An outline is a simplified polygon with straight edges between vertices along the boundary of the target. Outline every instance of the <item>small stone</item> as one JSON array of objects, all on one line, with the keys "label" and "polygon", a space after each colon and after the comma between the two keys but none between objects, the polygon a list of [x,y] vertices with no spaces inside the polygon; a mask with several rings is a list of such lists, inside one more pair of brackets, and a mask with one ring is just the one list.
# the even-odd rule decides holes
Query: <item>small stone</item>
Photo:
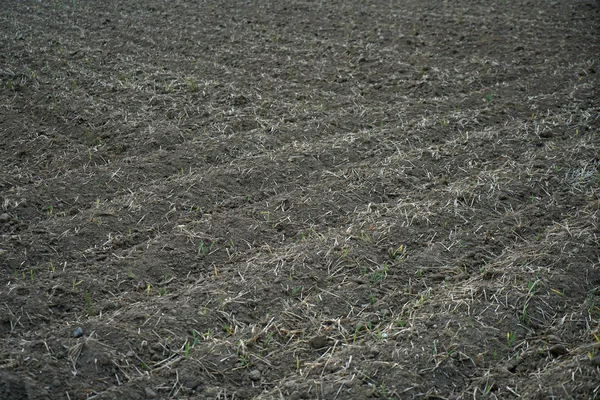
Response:
[{"label": "small stone", "polygon": [[2,223],[10,221],[10,215],[6,213],[2,213],[4,214],[0,214],[0,222],[2,222]]},{"label": "small stone", "polygon": [[316,349],[324,348],[328,345],[328,341],[326,336],[322,335],[320,336],[316,336],[309,340],[309,342],[310,346]]},{"label": "small stone", "polygon": [[591,359],[591,364],[596,367],[600,367],[600,355],[597,355]]},{"label": "small stone", "polygon": [[157,397],[157,393],[155,391],[148,387],[147,386],[144,390],[146,398],[155,398]]},{"label": "small stone", "polygon": [[261,373],[259,370],[255,369],[254,369],[249,372],[249,378],[253,381],[259,381],[261,377]]},{"label": "small stone", "polygon": [[201,382],[192,378],[188,378],[188,379],[183,381],[183,387],[188,390],[190,391],[194,391],[197,390],[198,387],[201,386]]},{"label": "small stone", "polygon": [[561,343],[562,341],[562,340],[559,336],[550,334],[546,338],[546,339],[548,343],[552,343],[556,344],[557,343]]},{"label": "small stone", "polygon": [[302,398],[302,394],[298,391],[294,391],[289,397],[290,400],[300,400]]},{"label": "small stone", "polygon": [[82,337],[84,333],[82,328],[81,327],[77,327],[73,332],[73,337],[77,338]]},{"label": "small stone", "polygon": [[550,355],[551,354],[554,356],[558,356],[568,354],[569,352],[567,348],[564,344],[556,344],[549,348]]}]

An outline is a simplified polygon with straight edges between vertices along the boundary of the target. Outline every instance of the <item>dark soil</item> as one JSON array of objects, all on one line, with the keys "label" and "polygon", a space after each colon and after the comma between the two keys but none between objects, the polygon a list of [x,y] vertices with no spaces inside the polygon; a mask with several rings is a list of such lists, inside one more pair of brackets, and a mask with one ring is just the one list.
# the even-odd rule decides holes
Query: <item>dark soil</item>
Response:
[{"label": "dark soil", "polygon": [[0,399],[484,399],[600,399],[600,1],[528,1],[208,1],[28,0],[2,2],[0,13]]}]

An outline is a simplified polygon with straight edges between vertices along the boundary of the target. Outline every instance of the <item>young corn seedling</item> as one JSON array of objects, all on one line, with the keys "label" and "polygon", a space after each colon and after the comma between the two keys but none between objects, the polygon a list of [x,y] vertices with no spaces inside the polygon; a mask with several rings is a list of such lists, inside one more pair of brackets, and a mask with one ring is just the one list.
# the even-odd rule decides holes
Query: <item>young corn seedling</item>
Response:
[{"label": "young corn seedling", "polygon": [[198,333],[194,328],[192,331],[192,336],[193,340],[191,344],[190,343],[189,339],[186,339],[186,341],[184,345],[184,354],[186,358],[189,356],[190,352],[191,349],[195,347],[198,342],[199,338],[198,337]]},{"label": "young corn seedling", "polygon": [[356,342],[359,333],[363,326],[359,323],[355,329],[353,336],[353,342]]},{"label": "young corn seedling", "polygon": [[507,342],[508,346],[512,348],[516,339],[516,333],[514,332],[507,332]]},{"label": "young corn seedling", "polygon": [[214,244],[215,243],[210,240],[206,239],[202,241],[201,241],[199,245],[197,254],[202,257],[206,256],[210,254],[213,248]]},{"label": "young corn seedling", "polygon": [[96,314],[95,309],[92,302],[91,296],[88,290],[86,290],[85,293],[84,297],[85,299],[85,305],[86,312],[88,316],[92,316]]},{"label": "young corn seedling", "polygon": [[401,244],[398,248],[394,249],[392,248],[388,250],[388,253],[390,257],[393,261],[397,261],[402,259],[406,257],[406,255],[407,251],[405,246]]},{"label": "young corn seedling", "polygon": [[245,344],[243,340],[239,340],[238,342],[237,351],[238,358],[242,366],[245,367],[249,366],[250,362],[249,356],[246,350],[246,348]]}]

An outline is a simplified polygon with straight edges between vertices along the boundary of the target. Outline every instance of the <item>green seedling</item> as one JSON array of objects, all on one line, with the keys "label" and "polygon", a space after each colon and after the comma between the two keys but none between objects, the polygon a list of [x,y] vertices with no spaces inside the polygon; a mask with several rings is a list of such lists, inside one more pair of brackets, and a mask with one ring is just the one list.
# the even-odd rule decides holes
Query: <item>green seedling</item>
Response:
[{"label": "green seedling", "polygon": [[295,288],[294,288],[292,292],[292,296],[296,296],[297,294],[302,292],[303,286],[300,285]]},{"label": "green seedling", "polygon": [[30,281],[33,282],[35,277],[34,276],[34,270],[32,269],[30,269],[29,273],[30,277]]},{"label": "green seedling", "polygon": [[237,351],[238,358],[240,362],[240,364],[244,367],[248,366],[250,363],[249,355],[247,353],[245,344],[243,340],[239,340],[238,342]]},{"label": "green seedling", "polygon": [[193,341],[190,345],[190,341],[186,339],[186,341],[184,347],[184,351],[185,357],[188,357],[191,349],[195,347],[198,342],[198,332],[194,329],[192,332]]},{"label": "green seedling", "polygon": [[198,90],[198,85],[195,79],[191,78],[189,78],[185,80],[189,91],[192,92],[197,92]]},{"label": "green seedling", "polygon": [[361,231],[359,235],[359,239],[363,241],[363,242],[370,243],[372,242],[372,239],[370,235],[366,232]]},{"label": "green seedling", "polygon": [[215,243],[209,240],[203,240],[200,244],[198,248],[198,253],[197,251],[198,256],[204,256],[208,255],[212,251],[214,244]]},{"label": "green seedling", "polygon": [[420,298],[415,301],[415,306],[418,307],[422,306],[423,305],[425,300],[425,296],[422,294],[420,294]]},{"label": "green seedling", "polygon": [[598,291],[600,287],[595,287],[597,288],[594,288],[589,291],[587,296],[585,302],[586,307],[590,316],[600,316],[600,308],[597,304],[596,298],[598,294]]},{"label": "green seedling", "polygon": [[186,340],[185,344],[184,345],[184,356],[187,358],[189,356],[190,350],[191,345],[190,345],[189,341]]},{"label": "green seedling", "polygon": [[529,318],[527,312],[528,304],[525,304],[522,309],[522,313],[521,314],[520,319],[522,323],[527,324],[529,323]]},{"label": "green seedling", "polygon": [[406,253],[407,251],[405,246],[401,244],[398,248],[389,250],[389,255],[392,260],[396,261],[406,257]]},{"label": "green seedling", "polygon": [[359,323],[355,329],[353,336],[353,341],[354,343],[357,339],[359,333],[363,327],[361,323]]},{"label": "green seedling", "polygon": [[516,339],[516,333],[514,332],[507,332],[507,343],[509,347],[513,347],[514,343]]},{"label": "green seedling", "polygon": [[537,280],[535,281],[529,281],[527,284],[528,288],[528,292],[533,295],[534,294],[536,293],[537,289],[537,284],[539,281]]},{"label": "green seedling", "polygon": [[240,354],[239,356],[240,364],[244,367],[246,367],[250,364],[249,357],[247,354]]},{"label": "green seedling", "polygon": [[375,391],[375,393],[376,397],[385,399],[389,398],[389,392],[385,382],[381,382],[377,387]]},{"label": "green seedling", "polygon": [[272,340],[274,335],[271,331],[267,336],[264,342],[264,346],[267,347]]},{"label": "green seedling", "polygon": [[88,290],[86,290],[84,295],[86,308],[86,312],[88,316],[91,316],[96,314],[92,301],[91,296]]},{"label": "green seedling", "polygon": [[341,251],[340,259],[345,259],[348,255],[350,252],[350,247],[348,246],[342,246]]},{"label": "green seedling", "polygon": [[[384,263],[381,269],[372,273],[370,276],[370,279],[369,279],[372,284],[376,284],[382,282],[386,278],[388,274],[389,266],[385,263]],[[366,273],[366,268],[365,271]]]},{"label": "green seedling", "polygon": [[383,281],[385,277],[385,274],[381,271],[376,271],[371,274],[369,279],[372,284],[374,284],[379,283]]},{"label": "green seedling", "polygon": [[202,333],[201,336],[203,340],[209,340],[211,337],[211,330],[209,327],[206,332]]},{"label": "green seedling", "polygon": [[404,328],[406,326],[407,322],[401,315],[396,321],[396,324],[401,327]]}]

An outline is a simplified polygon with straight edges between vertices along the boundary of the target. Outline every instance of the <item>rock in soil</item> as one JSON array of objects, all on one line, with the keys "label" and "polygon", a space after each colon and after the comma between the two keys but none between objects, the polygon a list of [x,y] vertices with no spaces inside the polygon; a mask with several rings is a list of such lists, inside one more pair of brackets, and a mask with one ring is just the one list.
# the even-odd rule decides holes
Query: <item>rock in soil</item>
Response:
[{"label": "rock in soil", "polygon": [[567,355],[569,352],[567,348],[564,344],[556,344],[549,348],[549,352],[554,356]]},{"label": "rock in soil", "polygon": [[328,345],[328,341],[326,336],[322,335],[323,336],[317,336],[312,338],[309,342],[310,346],[316,349],[324,348]]},{"label": "rock in soil", "polygon": [[144,390],[144,391],[146,398],[150,399],[155,398],[157,397],[157,393],[155,391],[148,387],[147,386]]},{"label": "rock in soil", "polygon": [[249,372],[249,378],[253,381],[259,381],[261,377],[261,373],[259,370],[255,369]]}]

